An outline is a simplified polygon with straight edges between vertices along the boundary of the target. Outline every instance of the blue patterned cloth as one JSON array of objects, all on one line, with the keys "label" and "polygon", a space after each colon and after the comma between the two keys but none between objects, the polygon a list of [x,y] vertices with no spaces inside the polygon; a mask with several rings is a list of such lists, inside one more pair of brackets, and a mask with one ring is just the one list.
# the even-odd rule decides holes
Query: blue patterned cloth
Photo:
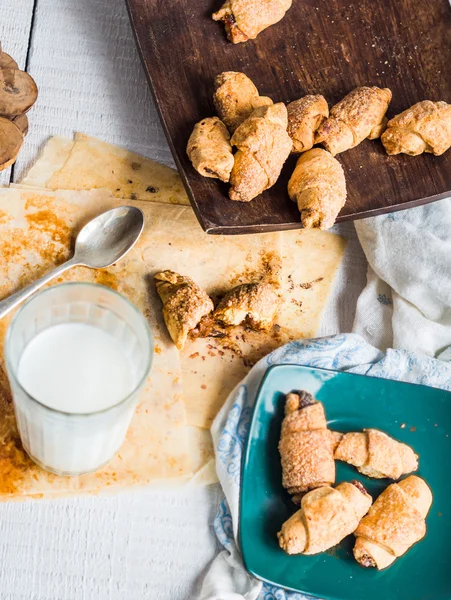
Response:
[{"label": "blue patterned cloth", "polygon": [[244,569],[236,542],[237,536],[239,492],[241,461],[257,391],[262,378],[269,366],[277,364],[296,364],[348,372],[421,384],[451,390],[451,363],[403,350],[389,350],[384,354],[367,343],[360,336],[353,334],[343,334],[325,338],[293,342],[275,351],[260,361],[251,371],[241,385],[234,390],[213,424],[212,433],[216,451],[216,468],[225,494],[214,523],[215,533],[224,550],[215,560],[205,579],[201,596],[201,600],[305,600],[306,596],[262,583],[249,576]]}]

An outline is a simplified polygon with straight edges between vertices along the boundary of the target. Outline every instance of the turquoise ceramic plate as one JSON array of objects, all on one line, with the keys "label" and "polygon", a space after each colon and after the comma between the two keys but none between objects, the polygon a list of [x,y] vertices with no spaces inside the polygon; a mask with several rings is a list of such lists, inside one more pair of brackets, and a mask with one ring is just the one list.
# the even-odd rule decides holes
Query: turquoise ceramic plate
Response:
[{"label": "turquoise ceramic plate", "polygon": [[[240,541],[246,569],[255,577],[279,586],[330,600],[451,600],[451,393],[433,388],[362,376],[291,365],[282,365],[270,368],[261,386],[252,419],[243,466],[240,514]],[[281,525],[296,509],[281,485],[281,470],[278,446],[285,394],[294,389],[307,389],[324,404],[330,427],[342,431],[352,431],[370,427],[380,429],[399,440],[410,444],[420,456],[420,468],[418,474],[425,478],[433,491],[434,501],[428,517],[426,537],[386,570],[364,569],[355,562],[352,555],[353,535],[327,553],[314,556],[288,556],[279,548],[276,535]],[[389,484],[389,480],[370,480],[350,466],[337,461],[337,482],[355,479],[362,481],[374,498]]]}]

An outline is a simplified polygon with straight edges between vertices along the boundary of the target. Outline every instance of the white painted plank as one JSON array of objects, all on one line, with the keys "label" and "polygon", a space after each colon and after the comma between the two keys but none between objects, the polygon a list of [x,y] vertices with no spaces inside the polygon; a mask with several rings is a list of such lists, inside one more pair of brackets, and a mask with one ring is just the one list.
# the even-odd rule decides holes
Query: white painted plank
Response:
[{"label": "white painted plank", "polygon": [[16,182],[35,159],[38,150],[50,136],[57,134],[71,137],[75,129],[135,151],[171,165],[173,161],[155,109],[137,51],[123,0],[77,0],[39,0],[37,7],[29,61],[29,71],[39,86],[39,99],[30,114],[31,125],[26,147],[20,156],[15,173]]},{"label": "white painted plank", "polygon": [[[24,69],[27,53],[33,9],[34,0],[0,0],[0,39],[4,51],[11,55],[16,61],[21,69]],[[9,183],[11,168],[0,172],[0,185]],[[28,143],[26,139],[25,145]]]},{"label": "white painted plank", "polygon": [[3,50],[12,56],[16,61],[21,69],[24,69],[27,52],[30,29],[33,11],[34,0],[13,0],[0,0],[0,12],[1,16],[0,33],[0,39],[2,43]]},{"label": "white painted plank", "polygon": [[25,503],[1,503],[0,508],[0,598],[7,600],[183,600],[197,598],[203,571],[217,549],[211,531],[211,525],[217,506],[218,485],[189,492],[164,492],[149,491],[127,492],[111,497],[94,497],[49,501],[36,501]]}]

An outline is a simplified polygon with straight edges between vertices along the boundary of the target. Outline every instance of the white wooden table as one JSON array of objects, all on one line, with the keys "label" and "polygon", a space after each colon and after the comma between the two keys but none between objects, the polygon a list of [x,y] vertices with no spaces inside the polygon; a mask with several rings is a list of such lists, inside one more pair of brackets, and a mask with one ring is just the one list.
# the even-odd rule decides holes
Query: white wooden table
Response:
[{"label": "white wooden table", "polygon": [[[221,496],[219,485],[202,489],[179,491],[148,490],[122,493],[118,496],[0,504],[0,600],[184,600],[197,598],[202,575],[217,549],[211,525]],[[157,116],[135,46],[123,0],[0,0],[0,39],[5,50],[36,79],[39,89],[39,100],[29,115],[30,131],[16,165],[0,174],[0,185],[16,181],[24,174],[49,136],[57,134],[71,137],[74,131],[82,131],[172,165],[173,161]],[[343,224],[335,229],[349,240],[346,256],[337,278],[334,293],[325,312],[320,335],[351,331],[357,297],[365,283],[366,262],[357,241],[352,224]]]}]

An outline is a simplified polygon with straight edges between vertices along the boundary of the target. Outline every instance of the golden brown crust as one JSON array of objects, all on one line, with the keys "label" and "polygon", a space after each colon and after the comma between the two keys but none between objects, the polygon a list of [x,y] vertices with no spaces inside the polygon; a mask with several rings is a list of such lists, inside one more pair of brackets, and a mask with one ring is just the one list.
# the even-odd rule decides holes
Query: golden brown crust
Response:
[{"label": "golden brown crust", "polygon": [[225,26],[228,39],[234,43],[246,42],[249,39],[255,39],[260,32],[281,20],[284,16],[286,12],[291,6],[293,0],[226,0],[221,9],[212,15],[213,20],[218,21],[223,21]]},{"label": "golden brown crust", "polygon": [[259,107],[273,104],[272,100],[268,97],[260,96],[258,90],[252,81],[244,73],[231,71],[227,71],[219,74],[215,79],[215,92],[213,98],[216,111],[220,118],[229,129],[233,133],[238,126],[249,117],[254,110]]},{"label": "golden brown crust", "polygon": [[281,457],[283,484],[290,494],[298,494],[321,486],[333,484],[335,480],[335,464],[333,456],[333,450],[335,443],[334,434],[328,429],[323,405],[319,401],[303,406],[299,394],[291,393],[287,395],[285,406],[285,416],[282,425],[279,449]]},{"label": "golden brown crust", "polygon": [[383,133],[386,129],[388,122],[388,117],[384,116],[381,122],[372,129],[367,139],[371,140],[378,139]]},{"label": "golden brown crust", "polygon": [[332,227],[339,212],[346,202],[346,183],[343,169],[338,161],[327,151],[319,148],[315,148],[302,154],[298,160],[294,171],[288,183],[288,192],[290,199],[296,202],[301,215],[301,220],[304,227],[326,229]]},{"label": "golden brown crust", "polygon": [[322,95],[309,95],[287,104],[288,118],[288,124],[287,131],[291,138],[293,143],[292,153],[297,153],[304,152],[312,148],[314,144],[314,135],[316,131],[323,122],[329,115],[328,103]]},{"label": "golden brown crust", "polygon": [[414,156],[426,152],[439,156],[451,147],[451,105],[444,102],[434,102],[427,100],[418,103],[394,117],[388,122],[387,129],[382,136],[382,142],[388,154],[392,155],[401,153],[405,153]]},{"label": "golden brown crust", "polygon": [[367,429],[362,432],[352,432],[344,434],[335,451],[335,459],[343,461],[353,465],[362,473],[372,478],[386,478],[397,479],[403,475],[418,470],[418,457],[409,446],[397,441],[381,431],[374,429]]},{"label": "golden brown crust", "polygon": [[324,121],[315,134],[315,143],[321,143],[333,156],[356,146],[366,138],[375,139],[381,132],[384,122],[385,114],[392,97],[391,91],[387,88],[369,87],[360,87],[353,90],[331,109],[329,118]]},{"label": "golden brown crust", "polygon": [[285,105],[279,103],[274,105],[257,108],[237,129],[231,139],[232,145],[237,147],[238,151],[235,155],[235,160],[230,179],[231,186],[229,192],[230,199],[245,202],[250,201],[270,187],[277,181],[284,163],[289,156],[292,146],[292,142],[286,130],[287,124],[287,111]]},{"label": "golden brown crust", "polygon": [[230,326],[237,325],[244,323],[248,325],[253,329],[267,329],[272,324],[281,304],[281,299],[276,288],[273,284],[264,282],[258,282],[239,285],[226,294],[220,302],[213,315],[215,320]]},{"label": "golden brown crust", "polygon": [[350,432],[343,435],[335,451],[335,459],[341,461],[348,462],[354,466],[359,467],[365,464],[368,459],[368,435],[362,432]]},{"label": "golden brown crust", "polygon": [[187,144],[187,154],[194,167],[202,176],[206,177],[217,178],[225,182],[229,181],[231,171],[233,166],[234,160],[230,143],[230,135],[226,127],[218,117],[212,117],[204,119],[195,125]]},{"label": "golden brown crust", "polygon": [[253,152],[245,150],[238,150],[234,156],[234,166],[232,170],[230,182],[229,195],[230,199],[235,201],[248,202],[257,196],[269,187],[269,180],[266,172]]},{"label": "golden brown crust", "polygon": [[341,432],[335,431],[331,431],[331,432],[333,436],[333,445],[334,451],[340,442],[344,434]]},{"label": "golden brown crust", "polygon": [[280,547],[289,554],[295,554],[302,553],[306,555],[318,554],[336,545],[348,535],[354,532],[360,520],[367,512],[371,505],[372,499],[366,491],[360,487],[348,482],[342,482],[335,489],[328,486],[322,487],[309,492],[302,498],[301,507],[289,520],[284,523],[278,537]]},{"label": "golden brown crust", "polygon": [[401,482],[390,485],[381,494],[370,509],[367,516],[361,521],[355,532],[357,540],[354,549],[354,555],[357,561],[363,566],[375,566],[379,569],[383,569],[393,563],[396,558],[404,554],[415,543],[422,539],[426,532],[425,519],[432,502],[432,494],[425,481],[416,476],[411,476]]},{"label": "golden brown crust", "polygon": [[170,335],[178,349],[182,349],[187,339],[189,332],[195,328],[203,317],[211,312],[214,307],[211,299],[193,280],[188,277],[180,275],[172,271],[167,270],[156,274],[154,278],[157,291],[163,303],[163,316]]}]

